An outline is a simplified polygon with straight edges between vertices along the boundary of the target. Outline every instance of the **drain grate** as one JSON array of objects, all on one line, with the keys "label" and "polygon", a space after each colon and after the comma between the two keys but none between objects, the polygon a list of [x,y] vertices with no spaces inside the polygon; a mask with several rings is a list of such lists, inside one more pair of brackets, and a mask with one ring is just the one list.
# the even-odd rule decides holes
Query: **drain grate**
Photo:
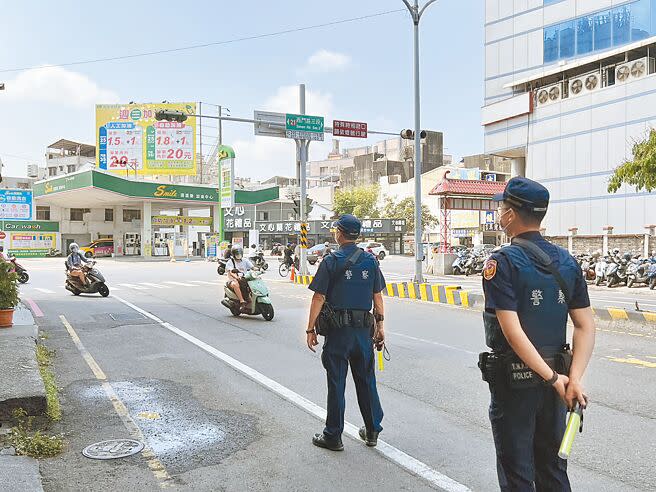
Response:
[{"label": "drain grate", "polygon": [[109,317],[115,321],[121,321],[119,322],[128,321],[134,321],[143,320],[147,318],[141,313],[109,313]]},{"label": "drain grate", "polygon": [[144,448],[144,444],[138,441],[129,439],[115,439],[96,443],[86,447],[82,452],[85,457],[93,459],[104,460],[114,459],[127,457],[141,452]]}]

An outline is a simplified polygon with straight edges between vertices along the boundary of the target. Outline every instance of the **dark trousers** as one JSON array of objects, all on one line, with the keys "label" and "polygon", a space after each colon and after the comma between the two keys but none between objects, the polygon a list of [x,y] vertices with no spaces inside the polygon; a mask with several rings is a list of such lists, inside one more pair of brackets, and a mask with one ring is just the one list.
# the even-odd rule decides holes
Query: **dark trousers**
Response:
[{"label": "dark trousers", "polygon": [[340,438],[344,428],[345,398],[345,390],[348,368],[350,364],[357,395],[358,403],[366,428],[378,432],[382,431],[381,423],[383,415],[376,386],[373,344],[368,328],[346,326],[339,329],[335,329],[326,337],[321,356],[323,365],[327,373],[327,384],[328,388],[326,425],[324,431],[326,438],[333,440]]},{"label": "dark trousers", "polygon": [[542,386],[513,390],[502,384],[492,386],[489,413],[497,455],[497,470],[501,491],[548,491],[553,492],[572,491],[567,474],[567,462],[558,457],[557,453],[566,427],[566,407],[552,387]]}]

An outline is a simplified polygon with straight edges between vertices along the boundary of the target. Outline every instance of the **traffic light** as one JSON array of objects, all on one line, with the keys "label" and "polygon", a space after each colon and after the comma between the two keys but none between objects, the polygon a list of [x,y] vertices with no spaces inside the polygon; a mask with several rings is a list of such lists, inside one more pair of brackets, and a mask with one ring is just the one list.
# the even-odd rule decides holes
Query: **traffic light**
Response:
[{"label": "traffic light", "polygon": [[[415,137],[415,133],[413,130],[409,129],[403,129],[400,134],[402,139],[413,140]],[[426,131],[422,130],[420,133],[420,137],[421,139],[425,139],[427,134],[426,135]]]},{"label": "traffic light", "polygon": [[172,121],[181,123],[187,120],[187,116],[184,112],[177,110],[159,110],[161,111],[156,111],[155,116],[155,120],[160,121],[164,120],[167,121]]},{"label": "traffic light", "polygon": [[[301,201],[300,199],[294,199],[293,202],[294,203],[293,210],[296,216],[300,218],[301,213],[300,209]],[[306,215],[310,213],[312,211],[314,202],[310,197],[306,197]]]}]

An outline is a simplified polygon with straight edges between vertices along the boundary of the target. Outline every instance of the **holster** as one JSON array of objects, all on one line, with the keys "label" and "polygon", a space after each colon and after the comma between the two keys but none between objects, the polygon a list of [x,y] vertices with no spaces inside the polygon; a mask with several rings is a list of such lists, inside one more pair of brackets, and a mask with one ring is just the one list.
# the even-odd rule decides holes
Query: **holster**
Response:
[{"label": "holster", "polygon": [[[533,371],[512,351],[502,352],[486,352],[479,354],[478,366],[482,373],[482,378],[491,385],[496,384],[505,384],[511,389],[521,389],[535,387],[543,383],[543,379]],[[572,359],[572,353],[568,344],[558,349],[545,348],[538,350],[546,363],[556,372],[567,375],[571,367]]]}]

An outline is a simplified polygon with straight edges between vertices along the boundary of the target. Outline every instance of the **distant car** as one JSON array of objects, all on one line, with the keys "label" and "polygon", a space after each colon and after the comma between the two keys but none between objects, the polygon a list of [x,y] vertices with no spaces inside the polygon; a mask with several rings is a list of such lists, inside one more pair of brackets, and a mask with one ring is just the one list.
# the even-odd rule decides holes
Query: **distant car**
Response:
[{"label": "distant car", "polygon": [[390,254],[383,244],[376,242],[361,242],[357,246],[368,252],[370,252],[377,256],[378,260],[382,260]]},{"label": "distant car", "polygon": [[80,248],[83,253],[85,257],[89,258],[97,256],[110,256],[114,251],[114,244],[112,238],[100,238],[87,245]]},{"label": "distant car", "polygon": [[[321,243],[312,247],[308,249],[307,254],[307,259],[310,264],[313,265],[321,258],[323,257],[326,248],[325,244]],[[337,250],[340,247],[336,244],[329,244],[328,247],[333,251]]]}]

